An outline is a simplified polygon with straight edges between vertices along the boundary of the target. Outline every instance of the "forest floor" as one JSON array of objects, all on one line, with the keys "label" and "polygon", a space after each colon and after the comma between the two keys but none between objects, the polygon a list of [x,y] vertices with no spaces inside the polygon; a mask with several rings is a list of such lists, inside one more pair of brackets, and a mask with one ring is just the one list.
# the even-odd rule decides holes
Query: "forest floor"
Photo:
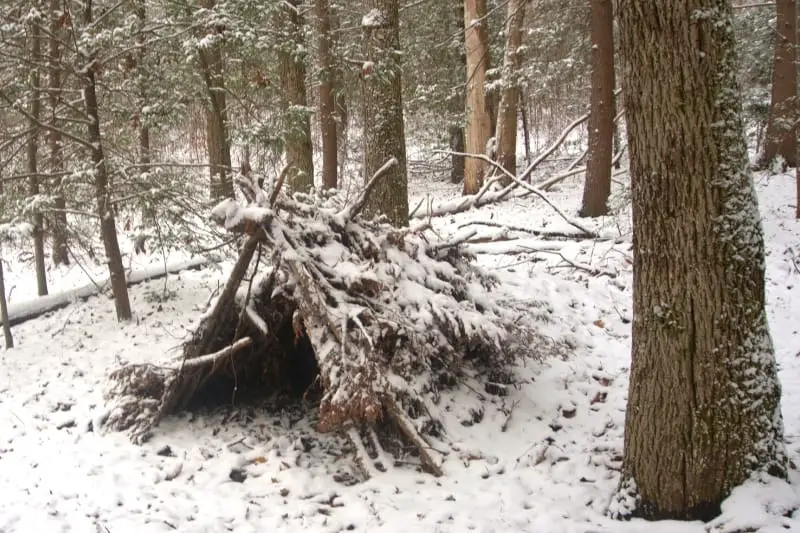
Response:
[{"label": "forest floor", "polygon": [[[401,465],[361,482],[346,438],[314,434],[311,418],[296,405],[286,405],[269,415],[260,406],[222,407],[206,414],[186,414],[163,421],[152,440],[141,446],[132,445],[124,434],[98,432],[108,372],[122,361],[156,360],[175,353],[230,268],[228,264],[137,285],[130,290],[136,321],[118,325],[108,296],[94,297],[14,328],[17,347],[0,355],[0,532],[261,532],[265,531],[460,532],[625,532],[668,533],[800,530],[800,474],[791,471],[794,484],[750,482],[725,502],[722,516],[711,524],[667,522],[616,522],[603,516],[619,480],[631,343],[631,265],[630,218],[622,187],[615,186],[613,205],[620,206],[614,215],[588,223],[617,238],[601,242],[550,242],[548,252],[529,253],[542,245],[533,237],[511,232],[517,239],[474,245],[480,263],[503,278],[503,289],[547,307],[552,320],[542,325],[545,334],[571,347],[563,358],[521,362],[517,370],[520,385],[503,398],[481,399],[478,391],[465,390],[451,394],[447,402],[485,405],[484,418],[475,424],[454,416],[443,423],[460,453],[452,453],[444,463],[445,476],[438,479]],[[767,273],[768,310],[783,386],[783,408],[788,446],[793,462],[800,464],[800,325],[800,224],[794,218],[795,176],[756,177],[768,248]],[[433,220],[436,232],[455,236],[482,222],[565,230],[567,224],[542,201],[528,198]],[[31,271],[12,258],[7,282],[15,303],[32,297]],[[412,184],[412,207],[428,193],[436,201],[458,195],[457,185],[419,180]],[[551,192],[551,197],[566,213],[576,213],[583,188],[575,177]],[[51,273],[53,292],[86,284],[85,274],[76,268]],[[141,268],[162,258],[139,258]]]}]

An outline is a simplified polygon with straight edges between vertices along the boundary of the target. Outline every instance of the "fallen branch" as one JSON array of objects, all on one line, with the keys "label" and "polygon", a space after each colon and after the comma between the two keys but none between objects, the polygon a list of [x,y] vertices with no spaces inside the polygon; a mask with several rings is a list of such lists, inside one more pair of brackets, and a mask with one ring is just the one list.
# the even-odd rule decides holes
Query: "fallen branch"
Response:
[{"label": "fallen branch", "polygon": [[538,250],[536,251],[547,253],[552,253],[559,256],[561,260],[568,264],[569,266],[579,270],[584,271],[594,276],[607,276],[612,279],[616,278],[618,274],[610,271],[601,269],[591,265],[583,263],[577,263],[567,258],[559,251]]},{"label": "fallen branch", "polygon": [[[438,216],[463,212],[475,207],[502,200],[517,186],[513,183],[504,187],[499,191],[490,191],[494,185],[507,179],[511,174],[503,169],[503,176],[496,176],[488,180],[475,195],[468,195],[461,198],[456,202],[447,203],[437,209],[430,207],[424,212],[419,212],[420,203],[410,214],[409,218],[422,218],[428,216]],[[535,169],[560,146],[571,131],[579,125],[588,120],[589,114],[587,113],[574,121],[565,128],[556,140],[533,161],[525,169],[520,175],[518,179],[524,180],[528,179]],[[497,169],[496,162],[484,155],[459,152],[437,150],[433,152],[466,157],[477,158],[493,164]]]},{"label": "fallen branch", "polygon": [[412,444],[418,449],[423,466],[428,472],[437,477],[443,476],[443,472],[439,463],[435,461],[429,452],[432,447],[428,444],[414,427],[413,423],[393,401],[389,400],[384,402],[387,412],[397,427]]},{"label": "fallen branch", "polygon": [[470,221],[459,226],[459,229],[474,225],[479,225],[504,229],[511,231],[526,233],[540,237],[557,239],[561,238],[566,239],[574,239],[591,238],[603,240],[611,240],[609,239],[600,237],[596,234],[580,232],[572,233],[561,231],[553,231],[541,229],[531,228],[506,224],[490,221]]}]

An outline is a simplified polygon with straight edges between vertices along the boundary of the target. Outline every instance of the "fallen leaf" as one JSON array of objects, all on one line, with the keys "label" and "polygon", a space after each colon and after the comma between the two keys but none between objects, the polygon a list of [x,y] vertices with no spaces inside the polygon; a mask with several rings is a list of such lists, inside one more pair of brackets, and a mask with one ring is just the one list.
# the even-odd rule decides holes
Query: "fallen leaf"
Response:
[{"label": "fallen leaf", "polygon": [[603,320],[601,319],[599,319],[595,321],[592,324],[600,328],[604,328],[605,325]]}]

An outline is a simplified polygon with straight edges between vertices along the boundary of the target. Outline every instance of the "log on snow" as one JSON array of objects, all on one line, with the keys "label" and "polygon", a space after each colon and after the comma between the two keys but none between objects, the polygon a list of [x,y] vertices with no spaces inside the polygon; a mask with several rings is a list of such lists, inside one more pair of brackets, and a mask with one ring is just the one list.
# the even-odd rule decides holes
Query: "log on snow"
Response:
[{"label": "log on snow", "polygon": [[[77,301],[83,301],[104,291],[110,284],[108,278],[100,282],[86,285],[75,289],[45,296],[10,305],[8,311],[9,325],[14,326],[35,318],[49,312],[64,308]],[[198,258],[165,266],[152,267],[132,272],[127,278],[127,285],[131,286],[142,282],[160,279],[168,274],[172,274],[187,270],[196,270],[208,265],[210,261],[205,258]]]}]

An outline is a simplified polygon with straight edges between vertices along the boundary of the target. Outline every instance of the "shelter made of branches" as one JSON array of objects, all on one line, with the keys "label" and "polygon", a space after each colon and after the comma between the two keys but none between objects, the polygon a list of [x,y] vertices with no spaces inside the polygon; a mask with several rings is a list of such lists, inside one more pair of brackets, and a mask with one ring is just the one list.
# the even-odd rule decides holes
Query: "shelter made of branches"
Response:
[{"label": "shelter made of branches", "polygon": [[509,369],[516,357],[530,356],[539,344],[528,309],[499,295],[496,278],[476,266],[458,242],[429,241],[427,224],[417,228],[399,228],[360,216],[374,183],[381,177],[379,171],[356,202],[342,208],[339,196],[276,195],[271,202],[256,186],[249,187],[247,206],[228,199],[214,209],[211,217],[230,231],[244,235],[239,257],[221,293],[183,347],[183,357],[173,365],[127,365],[113,372],[108,394],[109,416],[105,426],[129,432],[134,441],[144,441],[162,417],[182,410],[210,392],[211,384],[225,374],[243,391],[250,382],[262,387],[292,384],[317,389],[319,399],[318,426],[319,431],[343,430],[355,425],[374,425],[385,416],[406,439],[418,447],[424,464],[435,473],[438,467],[424,451],[426,435],[439,435],[443,429],[431,410],[441,389],[456,387],[465,376],[497,382],[499,375],[510,376]]}]

